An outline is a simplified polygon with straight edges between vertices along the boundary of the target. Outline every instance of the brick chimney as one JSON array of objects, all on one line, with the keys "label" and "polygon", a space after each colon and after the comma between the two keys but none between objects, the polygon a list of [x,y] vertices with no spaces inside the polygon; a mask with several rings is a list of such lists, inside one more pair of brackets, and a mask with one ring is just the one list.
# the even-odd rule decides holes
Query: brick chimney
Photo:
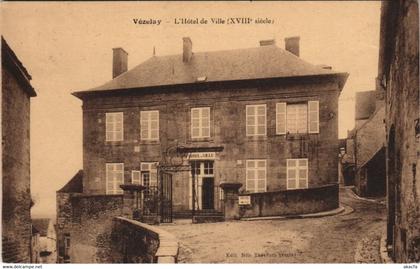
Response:
[{"label": "brick chimney", "polygon": [[294,36],[296,37],[291,37],[285,38],[285,49],[290,52],[299,57],[299,53],[300,49],[299,45],[300,37],[298,36]]},{"label": "brick chimney", "polygon": [[183,37],[183,62],[187,63],[188,62],[191,60],[192,56],[192,42],[190,38],[188,37]]},{"label": "brick chimney", "polygon": [[113,48],[113,64],[112,77],[114,78],[118,76],[127,71],[128,67],[128,54],[124,49],[120,48]]},{"label": "brick chimney", "polygon": [[268,40],[260,40],[259,43],[260,41],[260,46],[265,46],[274,45],[276,44],[275,39],[270,39]]}]

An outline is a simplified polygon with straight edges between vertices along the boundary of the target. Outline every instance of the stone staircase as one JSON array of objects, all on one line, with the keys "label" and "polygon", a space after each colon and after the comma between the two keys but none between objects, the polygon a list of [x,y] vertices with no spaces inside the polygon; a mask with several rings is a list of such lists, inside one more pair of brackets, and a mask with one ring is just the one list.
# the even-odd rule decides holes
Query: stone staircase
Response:
[{"label": "stone staircase", "polygon": [[192,218],[192,222],[195,223],[203,223],[220,222],[224,221],[224,214],[221,212],[215,210],[209,209],[211,210],[202,210],[196,211],[194,217],[192,217],[192,211],[191,210],[185,211],[174,212],[174,218],[183,219],[190,219]]}]

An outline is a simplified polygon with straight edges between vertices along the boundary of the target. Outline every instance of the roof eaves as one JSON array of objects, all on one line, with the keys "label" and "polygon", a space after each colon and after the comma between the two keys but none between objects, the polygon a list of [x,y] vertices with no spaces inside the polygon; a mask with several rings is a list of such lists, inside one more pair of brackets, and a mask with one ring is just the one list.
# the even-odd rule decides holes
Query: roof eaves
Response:
[{"label": "roof eaves", "polygon": [[349,75],[349,73],[345,72],[332,72],[330,73],[315,74],[294,76],[274,77],[257,78],[236,80],[212,81],[200,82],[177,84],[167,84],[147,86],[140,87],[124,88],[120,88],[101,90],[93,90],[77,91],[70,93],[74,96],[80,99],[83,99],[83,97],[88,95],[97,94],[113,93],[121,91],[127,91],[143,89],[147,89],[163,87],[167,86],[176,87],[183,86],[200,84],[201,85],[205,84],[220,83],[226,83],[240,81],[257,81],[275,79],[288,79],[299,78],[322,77],[331,77],[331,76],[339,78],[339,88],[341,92]]}]

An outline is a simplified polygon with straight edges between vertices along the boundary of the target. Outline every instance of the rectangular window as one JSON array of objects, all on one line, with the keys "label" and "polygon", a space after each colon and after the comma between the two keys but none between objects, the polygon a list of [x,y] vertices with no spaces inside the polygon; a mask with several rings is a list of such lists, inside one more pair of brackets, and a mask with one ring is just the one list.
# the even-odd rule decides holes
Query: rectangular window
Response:
[{"label": "rectangular window", "polygon": [[141,184],[141,172],[136,170],[133,170],[131,175],[132,183],[133,184]]},{"label": "rectangular window", "polygon": [[210,107],[202,107],[198,108],[192,108],[191,111],[191,137],[194,138],[206,138],[210,137]]},{"label": "rectangular window", "polygon": [[310,101],[307,103],[296,104],[276,103],[276,134],[284,134],[289,133],[293,134],[300,133],[319,133],[319,101]]},{"label": "rectangular window", "polygon": [[111,113],[106,113],[106,141],[122,141],[123,139],[123,112],[115,112]]},{"label": "rectangular window", "polygon": [[265,192],[266,190],[266,160],[247,160],[246,163],[246,190],[250,192]]},{"label": "rectangular window", "polygon": [[260,105],[247,105],[246,108],[246,135],[249,136],[265,136],[266,134],[266,107],[265,103]]},{"label": "rectangular window", "polygon": [[141,173],[143,187],[144,186],[148,187],[153,186],[157,186],[157,162],[142,162],[141,165]]},{"label": "rectangular window", "polygon": [[308,159],[287,159],[287,189],[297,189],[308,188]]},{"label": "rectangular window", "polygon": [[140,114],[140,122],[141,136],[141,140],[159,140],[159,111],[155,110],[157,111],[141,111]]},{"label": "rectangular window", "polygon": [[124,164],[122,163],[107,163],[106,166],[106,194],[123,194],[123,190],[119,186],[124,183]]},{"label": "rectangular window", "polygon": [[65,234],[64,237],[64,259],[68,260],[70,259],[69,255],[70,251],[70,234]]},{"label": "rectangular window", "polygon": [[294,104],[290,105],[287,105],[287,132],[292,133],[307,133],[307,104]]}]

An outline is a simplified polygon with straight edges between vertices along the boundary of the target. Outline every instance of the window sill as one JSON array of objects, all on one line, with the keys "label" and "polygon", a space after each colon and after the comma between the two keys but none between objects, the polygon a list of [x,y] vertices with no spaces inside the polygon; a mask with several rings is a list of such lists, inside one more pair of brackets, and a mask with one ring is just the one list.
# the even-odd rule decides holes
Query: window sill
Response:
[{"label": "window sill", "polygon": [[210,137],[206,138],[190,138],[189,142],[191,143],[198,142],[214,142],[214,139]]},{"label": "window sill", "polygon": [[160,140],[140,140],[139,144],[144,145],[158,145],[160,144]]},{"label": "window sill", "polygon": [[267,136],[265,135],[260,135],[256,136],[246,136],[246,140],[249,141],[265,141],[267,140]]},{"label": "window sill", "polygon": [[127,144],[127,141],[121,140],[123,141],[105,141],[105,145],[110,146],[121,146]]}]

